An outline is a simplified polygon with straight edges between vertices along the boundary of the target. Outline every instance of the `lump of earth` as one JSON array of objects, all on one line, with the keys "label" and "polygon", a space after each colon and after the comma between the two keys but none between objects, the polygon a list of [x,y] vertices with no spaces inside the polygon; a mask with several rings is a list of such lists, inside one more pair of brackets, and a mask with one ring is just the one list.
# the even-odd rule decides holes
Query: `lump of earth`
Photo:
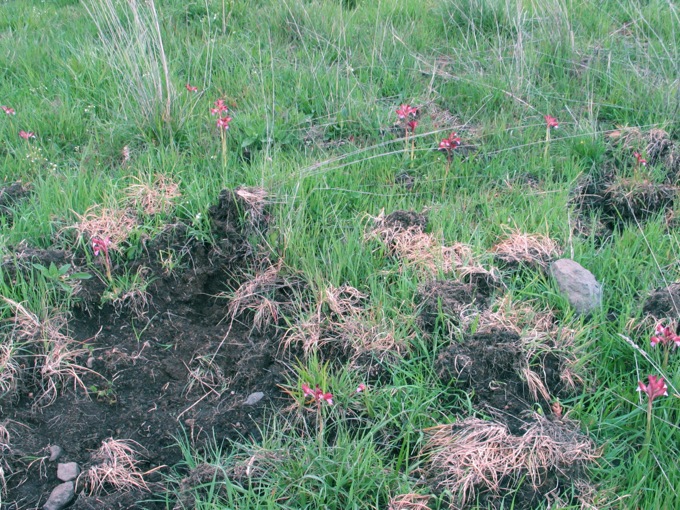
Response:
[{"label": "lump of earth", "polygon": [[0,187],[0,216],[6,217],[7,221],[11,223],[13,214],[12,208],[22,201],[26,199],[32,192],[30,187],[23,185],[20,181],[6,186]]},{"label": "lump of earth", "polygon": [[566,295],[569,302],[579,314],[587,314],[591,313],[601,306],[602,294],[602,286],[597,281],[592,273],[573,260],[567,259],[559,259],[551,264],[550,269],[551,275],[554,277],[561,292]]},{"label": "lump of earth", "polygon": [[428,219],[426,214],[413,211],[408,211],[398,210],[388,215],[381,220],[380,228],[388,228],[396,230],[401,230],[416,229],[424,232],[427,225]]},{"label": "lump of earth", "polygon": [[520,335],[506,330],[494,330],[489,332],[482,332],[466,337],[462,343],[454,342],[447,349],[440,353],[435,363],[435,370],[442,383],[454,386],[464,390],[473,392],[473,402],[495,415],[514,433],[518,433],[526,422],[524,415],[532,410],[532,402],[537,400],[546,413],[550,413],[550,395],[557,395],[563,390],[560,378],[560,362],[556,355],[548,354],[543,357],[540,372],[542,376],[540,381],[532,381],[533,385],[543,385],[543,390],[532,389],[526,376],[528,367],[527,354],[522,348]]},{"label": "lump of earth", "polygon": [[469,310],[479,310],[485,308],[487,304],[487,295],[482,291],[491,289],[487,286],[480,288],[473,284],[467,284],[449,280],[434,280],[421,285],[418,291],[417,299],[420,307],[419,318],[422,327],[425,331],[434,332],[438,318],[443,316],[451,320],[453,324],[458,325],[463,321],[465,312]]},{"label": "lump of earth", "polygon": [[676,319],[680,318],[680,283],[673,283],[668,286],[654,290],[645,301],[643,307],[643,313],[650,315],[658,320],[672,319]]}]

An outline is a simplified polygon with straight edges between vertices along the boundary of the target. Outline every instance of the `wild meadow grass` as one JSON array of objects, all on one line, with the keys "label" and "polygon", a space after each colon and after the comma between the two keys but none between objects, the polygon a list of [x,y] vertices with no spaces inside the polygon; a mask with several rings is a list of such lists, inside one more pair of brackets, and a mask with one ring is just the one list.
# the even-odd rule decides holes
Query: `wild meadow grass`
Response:
[{"label": "wild meadow grass", "polygon": [[[123,207],[128,187],[163,174],[179,185],[180,194],[173,211],[147,218],[120,258],[142,256],[133,246],[157,232],[172,214],[191,225],[195,236],[211,237],[205,213],[223,187],[258,186],[269,192],[274,227],[260,241],[273,261],[282,259],[288,274],[302,274],[313,296],[348,283],[365,294],[369,311],[388,325],[410,353],[362,395],[354,392],[361,379],[344,367],[304,359],[296,372],[310,380],[325,381],[336,403],[321,409],[329,442],[319,447],[317,421],[271,411],[259,443],[215,444],[209,451],[195,451],[184,437],[177,439],[185,455],[184,469],[206,464],[216,469],[195,492],[191,508],[387,508],[395,495],[430,495],[429,508],[447,508],[456,496],[434,491],[424,480],[426,429],[475,413],[470,395],[442,384],[432,369],[438,352],[464,332],[424,334],[416,325],[417,289],[428,277],[419,269],[400,264],[379,241],[365,238],[375,216],[399,210],[428,211],[428,231],[444,244],[467,243],[479,264],[494,265],[491,249],[512,230],[547,235],[604,283],[603,307],[588,318],[576,316],[551,280],[538,271],[510,272],[504,280],[514,301],[551,309],[564,328],[573,328],[585,379],[578,395],[560,404],[601,449],[602,457],[589,468],[594,508],[677,508],[680,503],[679,423],[680,354],[673,352],[663,375],[669,383],[669,396],[655,400],[650,449],[643,450],[647,404],[636,391],[637,383],[658,371],[620,336],[624,335],[655,357],[648,344],[653,331],[634,327],[642,318],[641,303],[652,290],[679,279],[677,230],[660,214],[603,236],[573,234],[578,214],[570,197],[581,176],[599,170],[612,157],[630,168],[629,153],[611,144],[607,134],[620,128],[663,129],[680,144],[680,10],[672,0],[579,2],[568,0],[373,0],[182,0],[119,2],[112,0],[5,0],[0,2],[0,102],[17,112],[0,118],[0,173],[4,185],[19,181],[32,187],[31,197],[13,206],[11,223],[1,216],[0,254],[9,259],[18,245],[73,247],[74,236],[65,231],[94,206]],[[69,304],[37,270],[29,280],[0,281],[0,294],[41,316],[41,310]],[[394,111],[404,103],[419,108],[418,124],[408,141]],[[229,106],[230,128],[220,133],[209,111],[219,98]],[[454,130],[462,140],[447,169],[446,154],[435,149]],[[154,495],[174,507],[180,475],[167,475],[166,491]],[[560,119],[547,145],[544,114]],[[259,466],[255,475],[241,473],[249,465]],[[21,139],[19,130],[35,133],[35,138]],[[291,392],[300,392],[297,379],[291,378]],[[502,508],[513,508],[511,494]]]}]

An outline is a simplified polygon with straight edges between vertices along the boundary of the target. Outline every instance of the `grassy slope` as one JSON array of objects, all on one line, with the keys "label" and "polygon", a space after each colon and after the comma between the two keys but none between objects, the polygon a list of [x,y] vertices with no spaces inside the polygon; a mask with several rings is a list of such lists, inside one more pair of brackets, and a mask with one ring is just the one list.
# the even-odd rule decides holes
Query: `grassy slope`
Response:
[{"label": "grassy slope", "polygon": [[[359,0],[357,9],[343,9],[341,1],[240,1],[202,0],[158,2],[175,95],[171,126],[141,117],[138,104],[125,93],[132,83],[107,62],[91,20],[78,1],[3,1],[0,28],[0,103],[15,107],[17,115],[0,119],[0,174],[5,182],[19,180],[34,185],[35,197],[19,205],[13,226],[3,225],[0,250],[24,240],[38,246],[70,242],[58,232],[94,204],[119,204],[123,186],[163,171],[180,183],[183,196],[176,213],[189,220],[204,212],[222,186],[263,185],[276,199],[277,234],[269,238],[274,254],[318,285],[349,283],[370,295],[371,306],[396,322],[412,315],[414,293],[421,276],[407,271],[395,277],[396,266],[364,241],[365,215],[398,209],[430,209],[429,229],[448,242],[467,242],[481,258],[507,228],[549,234],[592,271],[605,286],[605,309],[586,323],[573,318],[550,284],[539,277],[516,281],[510,289],[513,297],[555,307],[565,323],[584,330],[578,339],[591,362],[587,392],[565,405],[604,448],[604,458],[594,476],[613,508],[672,508],[678,505],[678,401],[673,396],[656,402],[652,458],[636,456],[646,418],[635,391],[636,382],[651,369],[622,339],[629,318],[640,316],[640,298],[665,281],[676,281],[678,238],[665,232],[662,217],[639,229],[633,226],[597,248],[589,239],[569,238],[567,194],[580,174],[601,164],[606,146],[601,132],[619,126],[662,127],[678,138],[679,13],[672,3],[664,0],[585,2]],[[336,448],[322,452],[282,433],[284,423],[272,424],[267,447],[289,450],[293,455],[269,482],[278,491],[231,488],[230,497],[246,498],[251,507],[271,505],[284,493],[300,508],[384,506],[390,495],[421,490],[413,473],[418,461],[400,456],[400,466],[375,447],[369,436],[340,429]],[[370,397],[379,417],[368,430],[398,429],[396,443],[414,453],[424,427],[451,420],[466,408],[441,405],[439,395],[446,391],[429,371],[435,348],[415,337],[413,358],[395,370],[392,383]],[[421,120],[414,161],[404,158],[403,143],[380,133],[395,121],[394,108],[404,102],[447,110],[469,128],[460,134],[479,149],[475,157],[454,161],[448,178],[446,200],[440,200],[446,165],[442,155],[431,150],[444,135],[427,115]],[[227,170],[223,169],[221,146],[207,107],[220,96],[233,103]],[[329,142],[351,139],[355,142],[319,151],[304,142],[311,125]],[[544,113],[561,119],[547,161],[544,157]],[[533,190],[503,184],[525,173],[539,176],[540,188]],[[406,169],[419,178],[412,192],[393,185],[395,176]],[[335,393],[349,395],[355,383],[347,374],[334,374]],[[29,287],[2,290],[11,299],[31,301]],[[341,466],[345,482],[328,484],[325,473],[337,473]],[[19,129],[35,131],[38,137],[28,143],[16,136]],[[123,146],[131,147],[131,165],[119,165]],[[206,92],[193,96],[183,89],[188,81]],[[237,156],[244,145],[252,152],[250,165]],[[666,374],[677,374],[677,356]],[[148,231],[153,231],[159,220],[149,220]],[[409,335],[407,325],[396,334]]]}]

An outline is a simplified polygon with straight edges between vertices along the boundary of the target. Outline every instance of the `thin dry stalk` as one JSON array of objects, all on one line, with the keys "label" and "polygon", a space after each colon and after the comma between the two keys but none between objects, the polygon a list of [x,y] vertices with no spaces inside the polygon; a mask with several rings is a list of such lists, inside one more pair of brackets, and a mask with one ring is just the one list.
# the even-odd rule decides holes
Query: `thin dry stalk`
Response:
[{"label": "thin dry stalk", "polygon": [[[16,393],[20,376],[20,366],[13,355],[14,354],[13,341],[9,338],[2,344],[0,344],[0,401],[7,396],[11,399]],[[1,433],[0,438],[1,441]]]},{"label": "thin dry stalk", "polygon": [[212,394],[218,399],[228,389],[232,379],[226,378],[222,369],[215,360],[214,356],[203,355],[205,356],[195,356],[189,364],[185,365],[188,371],[188,383],[185,389],[185,394],[188,395],[195,389],[200,389],[204,396]]},{"label": "thin dry stalk", "polygon": [[430,469],[439,481],[439,486],[460,495],[462,505],[474,498],[478,490],[483,490],[498,494],[509,479],[517,483],[525,476],[536,488],[551,469],[559,471],[569,467],[580,467],[598,458],[600,454],[591,440],[580,433],[574,423],[562,421],[556,423],[536,415],[536,420],[527,427],[522,437],[511,434],[505,425],[495,422],[469,418],[456,424],[439,426],[428,430],[431,435],[423,451],[429,455]]},{"label": "thin dry stalk", "polygon": [[519,264],[523,263],[532,266],[546,267],[548,263],[560,254],[561,250],[558,244],[546,235],[538,234],[528,234],[517,231],[512,231],[507,235],[505,239],[493,247],[492,250],[501,261],[510,264]]},{"label": "thin dry stalk", "polygon": [[248,213],[253,224],[257,225],[264,219],[266,206],[268,205],[267,199],[269,194],[265,189],[256,187],[240,187],[235,190],[235,194],[241,198],[248,207]]},{"label": "thin dry stalk", "polygon": [[[253,326],[257,331],[262,331],[271,324],[277,322],[281,314],[281,308],[290,304],[276,301],[274,297],[276,290],[290,284],[280,276],[283,261],[281,260],[276,264],[268,267],[240,285],[238,289],[230,296],[230,302],[228,307],[230,320],[234,320],[246,311],[254,312]],[[220,296],[227,296],[225,293]]]},{"label": "thin dry stalk", "polygon": [[86,488],[90,495],[98,495],[110,488],[116,491],[128,492],[135,489],[149,491],[149,487],[143,477],[150,472],[143,473],[139,468],[140,462],[138,458],[139,454],[136,449],[140,444],[130,440],[116,440],[110,438],[102,442],[102,447],[91,455],[92,466],[81,475]]},{"label": "thin dry stalk", "polygon": [[179,189],[179,185],[166,176],[161,174],[156,174],[152,183],[141,183],[132,185],[127,188],[125,192],[132,207],[142,211],[149,216],[169,211],[174,204],[174,201],[181,196]]}]

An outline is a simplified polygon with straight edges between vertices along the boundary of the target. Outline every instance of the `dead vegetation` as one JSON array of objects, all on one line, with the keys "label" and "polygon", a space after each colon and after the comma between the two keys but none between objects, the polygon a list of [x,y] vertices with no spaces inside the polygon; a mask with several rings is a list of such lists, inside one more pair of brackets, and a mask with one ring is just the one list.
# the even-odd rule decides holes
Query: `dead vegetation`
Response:
[{"label": "dead vegetation", "polygon": [[112,250],[118,250],[127,239],[137,226],[137,221],[131,211],[126,209],[110,208],[106,208],[100,205],[95,205],[87,210],[83,215],[78,215],[79,221],[65,230],[75,230],[79,238],[83,238],[87,242],[94,238],[104,239],[108,237],[111,243],[109,249]]},{"label": "dead vegetation", "polygon": [[569,479],[567,472],[579,475],[587,464],[597,459],[600,454],[593,442],[578,430],[575,423],[565,420],[555,421],[536,415],[533,421],[526,425],[523,435],[513,435],[504,424],[475,418],[468,418],[452,425],[442,425],[428,430],[429,438],[423,450],[428,459],[429,475],[440,489],[444,489],[459,497],[458,501],[452,502],[452,508],[457,508],[473,500],[479,492],[488,492],[499,497],[503,490],[516,489],[524,480],[531,485],[533,490],[544,495],[561,486],[561,478]]},{"label": "dead vegetation", "polygon": [[130,440],[118,440],[110,438],[102,442],[101,448],[91,454],[91,466],[79,476],[78,481],[83,483],[87,492],[91,495],[98,495],[110,490],[121,491],[125,492],[137,489],[148,491],[149,489],[144,477],[151,472],[141,472],[138,449],[140,445]]},{"label": "dead vegetation", "polygon": [[[71,385],[75,392],[79,387],[87,395],[87,389],[82,379],[82,375],[90,370],[78,364],[78,360],[89,352],[64,332],[68,321],[66,315],[62,313],[47,314],[45,318],[40,319],[21,304],[7,298],[3,298],[15,314],[11,319],[11,330],[8,336],[10,341],[4,344],[2,352],[8,357],[5,363],[10,369],[6,373],[3,369],[3,386],[9,390],[6,394],[11,397],[17,390],[17,382],[24,377],[18,367],[25,366],[37,391],[33,398],[35,407],[44,407],[50,405],[57,397],[60,389]],[[14,349],[22,351],[22,358],[28,358],[29,362],[24,361],[21,365],[13,358],[13,349],[5,349],[14,344]]]},{"label": "dead vegetation", "polygon": [[675,182],[680,172],[680,147],[671,139],[669,134],[665,130],[656,128],[648,131],[643,131],[636,127],[624,127],[613,131],[608,134],[609,139],[616,143],[623,150],[631,153],[635,151],[640,152],[645,156],[650,166],[662,165],[665,170],[667,178],[667,182]]},{"label": "dead vegetation", "polygon": [[504,240],[494,246],[492,250],[498,260],[511,267],[515,267],[521,265],[525,265],[533,268],[537,267],[544,268],[561,253],[561,249],[557,243],[546,235],[540,234],[528,234],[515,230],[508,233]]},{"label": "dead vegetation", "polygon": [[407,494],[403,494],[392,497],[389,503],[388,510],[430,510],[428,504],[430,496],[412,493]]},{"label": "dead vegetation", "polygon": [[144,183],[134,184],[128,187],[125,192],[131,206],[145,214],[150,216],[170,211],[174,204],[175,200],[181,196],[179,189],[179,185],[170,178],[162,174],[155,174],[152,183]]}]

